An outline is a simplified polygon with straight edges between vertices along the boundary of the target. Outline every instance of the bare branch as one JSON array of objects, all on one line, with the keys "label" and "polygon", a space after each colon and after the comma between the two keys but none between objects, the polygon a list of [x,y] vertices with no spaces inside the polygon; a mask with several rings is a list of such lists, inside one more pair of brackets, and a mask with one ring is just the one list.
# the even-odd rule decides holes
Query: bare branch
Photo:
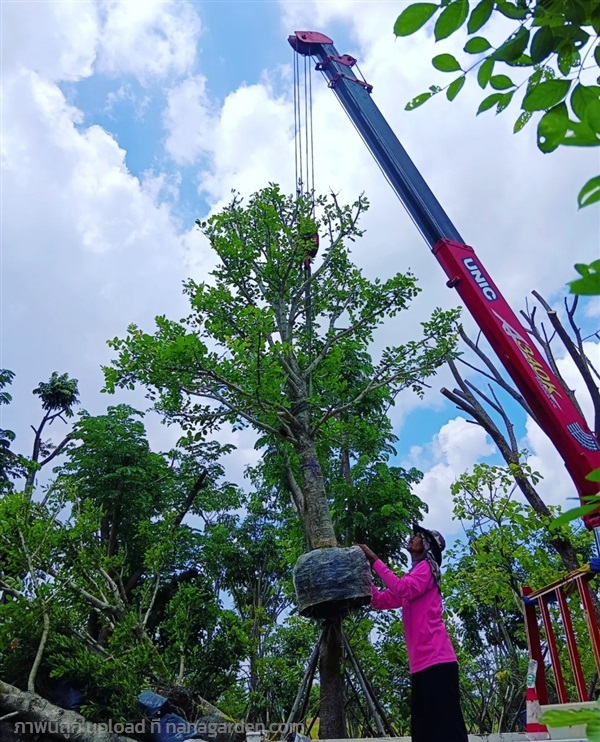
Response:
[{"label": "bare branch", "polygon": [[293,501],[297,511],[302,519],[305,511],[304,495],[301,488],[296,481],[292,468],[288,453],[282,448],[282,452],[285,464],[286,474]]},{"label": "bare branch", "polygon": [[7,583],[0,579],[0,591],[1,591],[17,599],[24,598],[26,597],[24,593],[15,589],[10,587]]},{"label": "bare branch", "polygon": [[[359,402],[369,393],[396,381],[404,376],[403,371],[386,376],[378,381],[378,374],[374,375],[367,385],[353,399],[346,403],[337,407],[329,408],[326,412],[311,429],[311,435],[315,435],[316,432],[327,420],[344,412]],[[425,382],[417,376],[406,377],[403,389],[414,383],[418,383],[430,389],[430,385]]]},{"label": "bare branch", "polygon": [[91,722],[76,712],[59,708],[38,695],[23,691],[7,683],[0,681],[0,705],[3,711],[17,714],[26,722],[41,722],[49,728],[64,729],[69,730],[64,733],[56,732],[60,739],[68,739],[72,742],[134,742],[131,738],[105,730],[107,725],[98,725]]},{"label": "bare branch", "polygon": [[[273,427],[255,417],[244,410],[234,405],[216,391],[206,392],[197,392],[185,387],[181,389],[191,396],[195,396],[214,400],[225,406],[229,412],[235,413],[257,428],[281,437],[281,432]],[[288,411],[283,408],[283,412],[288,413]]]},{"label": "bare branch", "polygon": [[[583,417],[582,411],[578,403],[572,390],[569,389],[564,378],[559,370],[551,343],[556,334],[556,331],[549,337],[542,322],[539,329],[535,317],[536,306],[534,307],[530,314],[522,311],[521,314],[526,319],[528,326],[528,332],[537,340],[552,371],[559,381],[565,392]],[[531,293],[542,305],[546,309],[547,313],[552,310],[542,297],[535,290]]]},{"label": "bare branch", "polygon": [[379,309],[366,316],[362,316],[348,327],[333,334],[326,340],[320,352],[304,371],[304,375],[307,376],[314,372],[318,365],[322,362],[333,345],[340,341],[341,339],[354,333],[365,324],[374,320],[385,313],[395,302],[391,300]]},{"label": "bare branch", "polygon": [[151,612],[154,606],[158,592],[160,584],[160,573],[158,573],[155,579],[156,584],[153,593],[150,603],[146,612],[143,620],[141,626],[142,631],[146,630],[147,623],[151,614]]},{"label": "bare branch", "polygon": [[189,492],[184,503],[177,514],[173,524],[175,528],[178,528],[187,514],[194,501],[202,489],[208,473],[208,469],[203,469],[197,478]]},{"label": "bare branch", "polygon": [[65,436],[55,449],[44,459],[40,463],[40,468],[47,465],[60,454],[62,453],[64,449],[72,439],[72,435],[70,432],[69,435]]},{"label": "bare branch", "polygon": [[472,341],[461,326],[459,332],[461,338],[476,354],[490,370],[493,377],[497,384],[522,406],[525,411],[534,419],[536,419],[529,405],[521,394],[516,391],[501,375],[495,365],[489,357],[478,344]]},{"label": "bare branch", "polygon": [[31,693],[35,693],[35,680],[42,660],[43,654],[49,634],[50,628],[50,618],[45,603],[42,604],[43,628],[42,633],[34,661],[30,670],[27,683],[27,690]]},{"label": "bare branch", "polygon": [[108,617],[113,616],[120,618],[121,614],[118,608],[109,604],[106,600],[100,600],[90,593],[75,583],[71,578],[60,575],[51,568],[45,570],[56,579],[64,583],[86,600],[91,606]]},{"label": "bare branch", "polygon": [[115,598],[116,604],[121,612],[124,612],[125,608],[117,583],[113,580],[109,574],[104,570],[102,566],[98,565],[98,570],[106,582],[114,598]]}]

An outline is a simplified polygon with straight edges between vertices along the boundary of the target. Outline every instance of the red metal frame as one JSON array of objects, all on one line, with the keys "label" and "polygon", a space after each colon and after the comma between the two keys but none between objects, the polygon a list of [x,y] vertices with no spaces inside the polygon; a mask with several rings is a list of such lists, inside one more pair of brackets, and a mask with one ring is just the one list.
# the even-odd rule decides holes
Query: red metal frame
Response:
[{"label": "red metal frame", "polygon": [[582,702],[589,700],[578,649],[572,623],[568,604],[566,598],[564,588],[557,588],[556,594],[562,621],[565,633],[570,660],[579,701]]},{"label": "red metal frame", "polygon": [[544,670],[540,636],[535,607],[539,605],[541,616],[545,631],[559,701],[565,704],[568,700],[554,630],[547,603],[556,596],[558,603],[579,701],[588,701],[588,696],[579,651],[576,641],[567,600],[567,590],[577,587],[587,623],[589,638],[598,673],[600,673],[600,632],[592,601],[589,583],[598,572],[597,564],[588,564],[552,583],[535,591],[525,586],[521,588],[527,639],[530,657],[537,661],[536,688],[541,704],[548,703],[547,677]]},{"label": "red metal frame", "polygon": [[588,581],[580,578],[577,583],[587,622],[597,671],[600,675],[600,634],[594,609],[592,603]]},{"label": "red metal frame", "polygon": [[[465,244],[443,239],[434,246],[433,253],[449,278],[448,285],[455,288],[529,405],[538,422],[563,457],[566,467],[575,483],[580,496],[598,494],[598,484],[585,480],[588,473],[600,466],[600,445],[575,406],[563,390],[558,380],[537,348],[529,339],[528,334],[471,248]],[[600,509],[583,519],[589,529],[600,525]]]},{"label": "red metal frame", "polygon": [[568,698],[557,645],[556,638],[551,618],[548,607],[548,603],[550,596],[547,594],[540,598],[539,603],[540,612],[546,636],[558,697],[559,703],[567,703]]},{"label": "red metal frame", "polygon": [[[537,667],[535,684],[538,700],[543,705],[548,704],[548,700],[547,679],[544,664],[539,630],[536,613],[535,604],[528,602],[524,602],[525,625],[530,657],[537,661]],[[529,597],[533,592],[532,588],[524,585],[521,589],[522,597]]]}]

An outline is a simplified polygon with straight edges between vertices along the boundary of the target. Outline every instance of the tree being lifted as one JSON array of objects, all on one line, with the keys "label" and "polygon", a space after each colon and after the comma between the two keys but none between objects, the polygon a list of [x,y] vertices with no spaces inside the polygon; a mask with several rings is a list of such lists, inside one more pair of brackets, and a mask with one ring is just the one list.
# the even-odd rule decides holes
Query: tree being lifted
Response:
[{"label": "tree being lifted", "polygon": [[[341,206],[334,195],[314,199],[286,197],[275,184],[251,196],[246,206],[237,195],[223,211],[198,225],[209,240],[218,260],[211,284],[189,280],[184,286],[192,307],[191,315],[178,323],[159,316],[154,336],[130,325],[127,338],[110,341],[119,356],[105,371],[107,391],[142,383],[160,411],[200,437],[225,420],[238,429],[251,426],[262,435],[259,445],[277,446],[283,458],[291,497],[302,522],[309,549],[336,547],[337,542],[318,452],[318,440],[333,434],[340,417],[385,390],[391,400],[406,387],[422,395],[427,379],[455,353],[457,311],[435,310],[429,321],[422,323],[422,337],[402,345],[386,347],[369,375],[349,380],[344,371],[350,360],[370,347],[375,330],[387,319],[406,309],[419,290],[413,275],[399,273],[385,281],[369,281],[351,261],[346,243],[362,235],[357,222],[369,205],[363,196],[351,206]],[[325,739],[345,737],[340,664],[341,641],[339,616],[330,620],[331,627],[320,653],[320,736]],[[312,274],[302,268],[314,245],[312,238],[316,232],[327,237],[321,263]]]}]

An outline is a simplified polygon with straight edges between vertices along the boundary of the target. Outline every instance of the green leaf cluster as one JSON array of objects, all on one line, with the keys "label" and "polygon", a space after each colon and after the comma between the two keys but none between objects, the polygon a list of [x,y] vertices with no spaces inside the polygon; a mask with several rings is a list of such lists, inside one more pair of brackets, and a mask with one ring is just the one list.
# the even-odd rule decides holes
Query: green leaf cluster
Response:
[{"label": "green leaf cluster", "polygon": [[[438,4],[416,3],[408,6],[396,20],[394,31],[397,36],[409,36],[417,31],[435,16],[434,34],[436,42],[447,38],[465,25],[470,37],[463,48],[468,55],[477,55],[477,60],[463,64],[451,54],[444,53],[433,56],[432,65],[442,72],[461,72],[460,76],[444,87],[432,86],[428,92],[418,95],[405,106],[407,110],[414,110],[439,92],[445,91],[448,100],[454,100],[462,88],[467,74],[476,68],[478,85],[483,89],[489,86],[495,91],[483,98],[477,110],[478,114],[495,108],[497,114],[509,107],[517,93],[522,92],[521,111],[515,123],[514,131],[518,132],[529,122],[534,114],[542,113],[537,129],[538,148],[545,153],[552,152],[560,146],[594,147],[600,145],[600,86],[591,81],[600,71],[600,14],[595,0],[536,0],[530,3],[508,0],[482,0],[473,6],[466,0],[444,0]],[[474,35],[498,15],[514,22],[514,31],[496,47],[486,36]],[[600,200],[600,181],[596,175],[584,185],[577,198],[580,208]],[[505,65],[512,76],[498,71],[499,65]]]}]

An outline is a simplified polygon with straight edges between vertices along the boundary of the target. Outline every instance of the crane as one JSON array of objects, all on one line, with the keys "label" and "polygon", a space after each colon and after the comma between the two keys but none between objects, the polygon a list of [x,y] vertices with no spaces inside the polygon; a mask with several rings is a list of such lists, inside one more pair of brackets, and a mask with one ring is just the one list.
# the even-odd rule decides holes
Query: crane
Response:
[{"label": "crane", "polygon": [[[329,36],[313,31],[299,31],[289,36],[288,41],[297,54],[317,60],[316,69],[321,71],[362,138],[447,276],[447,287],[455,289],[531,409],[538,423],[550,439],[561,456],[575,485],[582,504],[586,502],[583,498],[599,494],[599,484],[585,479],[592,470],[600,468],[600,445],[577,408],[565,393],[554,373],[504,298],[472,247],[467,245],[423,178],[371,97],[372,86],[354,74],[355,59],[348,54],[340,55]],[[600,556],[600,508],[583,517],[586,527],[594,532],[597,549]]]}]

